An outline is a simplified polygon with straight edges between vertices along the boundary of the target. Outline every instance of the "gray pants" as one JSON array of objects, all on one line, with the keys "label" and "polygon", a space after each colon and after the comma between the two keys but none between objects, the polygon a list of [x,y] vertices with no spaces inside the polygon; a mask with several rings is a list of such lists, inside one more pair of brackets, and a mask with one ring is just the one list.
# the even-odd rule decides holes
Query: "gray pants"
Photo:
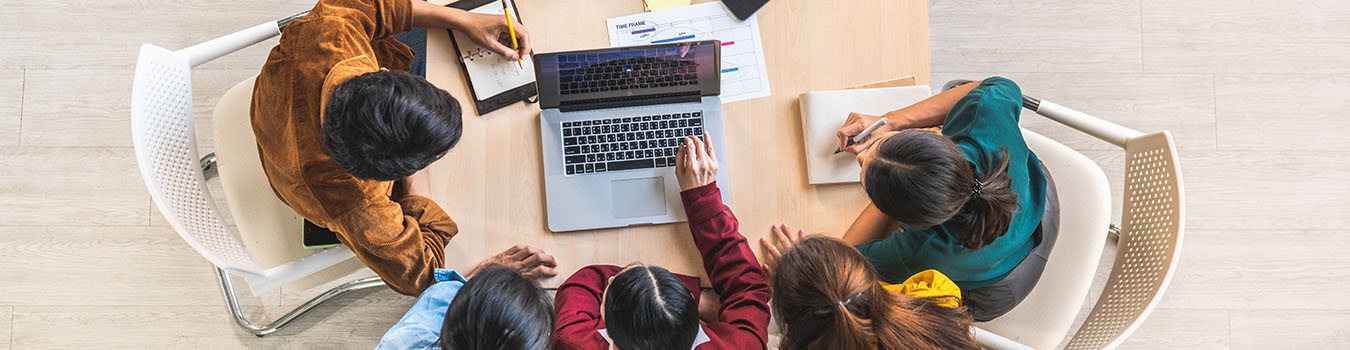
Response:
[{"label": "gray pants", "polygon": [[1042,165],[1042,170],[1046,178],[1046,199],[1043,217],[1040,225],[1033,234],[1037,244],[1026,258],[1022,261],[1002,280],[992,285],[962,291],[963,302],[976,321],[983,322],[992,320],[1008,312],[1026,298],[1037,283],[1043,271],[1058,234],[1060,213],[1056,187],[1048,171]]}]

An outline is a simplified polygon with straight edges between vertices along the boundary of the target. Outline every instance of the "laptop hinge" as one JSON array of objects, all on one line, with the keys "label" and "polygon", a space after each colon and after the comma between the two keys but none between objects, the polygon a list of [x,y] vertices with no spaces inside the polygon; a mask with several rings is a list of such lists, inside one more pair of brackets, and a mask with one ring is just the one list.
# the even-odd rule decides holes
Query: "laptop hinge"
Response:
[{"label": "laptop hinge", "polygon": [[563,112],[569,112],[611,108],[631,107],[635,106],[669,104],[678,103],[696,103],[701,101],[702,96],[697,90],[688,92],[633,96],[591,99],[566,102],[561,104],[558,108]]}]

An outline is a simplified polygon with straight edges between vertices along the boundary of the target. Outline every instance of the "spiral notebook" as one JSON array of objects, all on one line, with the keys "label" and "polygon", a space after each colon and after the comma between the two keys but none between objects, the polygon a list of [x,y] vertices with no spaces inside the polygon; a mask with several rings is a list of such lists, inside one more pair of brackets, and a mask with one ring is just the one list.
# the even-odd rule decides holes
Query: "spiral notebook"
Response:
[{"label": "spiral notebook", "polygon": [[[478,115],[483,115],[519,101],[533,102],[529,99],[537,94],[533,64],[529,56],[524,57],[519,66],[515,61],[480,46],[462,33],[447,29],[450,34],[475,102],[475,109]],[[445,6],[467,10],[468,12],[498,15],[504,14],[503,2],[499,0],[462,0]],[[511,9],[511,18],[517,22],[524,23],[513,1],[507,1]]]},{"label": "spiral notebook", "polygon": [[[929,97],[931,93],[929,86],[900,86],[896,87],[866,88],[808,92],[800,95],[799,100],[802,121],[808,182],[814,184],[848,183],[859,181],[861,170],[853,154],[847,153],[834,154],[839,144],[835,134],[851,112],[879,115],[908,106]],[[864,86],[876,86],[875,82]]]}]

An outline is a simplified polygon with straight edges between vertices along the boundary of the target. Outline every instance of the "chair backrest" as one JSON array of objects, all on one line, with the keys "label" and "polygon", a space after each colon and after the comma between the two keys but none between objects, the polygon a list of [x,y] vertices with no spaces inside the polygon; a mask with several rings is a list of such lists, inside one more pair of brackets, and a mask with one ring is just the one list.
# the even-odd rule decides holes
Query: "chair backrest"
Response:
[{"label": "chair backrest", "polygon": [[279,22],[267,22],[177,51],[172,51],[149,44],[143,44],[138,57],[132,92],[132,122],[133,144],[138,164],[150,195],[166,219],[189,245],[214,265],[240,273],[258,275],[264,273],[245,250],[239,240],[227,227],[206,186],[205,178],[200,168],[193,116],[191,68],[279,34]]},{"label": "chair backrest", "polygon": [[257,277],[245,276],[251,290],[257,295],[284,286],[299,290],[307,289],[348,275],[364,267],[344,245],[320,250],[305,249],[299,243],[303,241],[302,218],[274,194],[262,164],[250,118],[250,107],[256,76],[244,80],[227,90],[218,100],[211,117],[220,184],[231,214],[235,219],[235,231],[254,262],[266,270],[265,276]]},{"label": "chair backrest", "polygon": [[239,241],[228,229],[207,188],[204,176],[200,168],[193,116],[190,65],[187,57],[146,43],[141,49],[134,78],[132,102],[132,129],[134,150],[143,178],[152,198],[165,218],[183,238],[200,254],[216,266],[242,272],[260,273],[261,269],[254,263]]},{"label": "chair backrest", "polygon": [[[1023,106],[1045,117],[1125,149],[1127,162],[1122,209],[1122,228],[1110,276],[1090,314],[1067,345],[1066,349],[1110,349],[1119,346],[1147,317],[1160,300],[1169,283],[1177,265],[1184,229],[1184,194],[1176,147],[1169,132],[1164,131],[1146,134],[1055,103],[1023,95]],[[1037,296],[1045,290],[1039,285],[1023,303],[1005,315],[980,327],[997,333],[998,337],[987,336],[987,332],[974,332],[982,346],[1002,347],[1009,341],[1032,345],[1036,348],[1055,348],[1062,336],[1060,312],[1027,316],[1018,313],[1030,308],[1033,314],[1045,309]],[[1065,239],[1079,233],[1068,229],[1064,219],[1079,220],[1068,211],[1084,205],[1094,206],[1064,192],[1074,190],[1059,186],[1060,198],[1075,200],[1061,205],[1061,233],[1039,284],[1053,283],[1057,290],[1064,280],[1057,276],[1068,276],[1056,271],[1066,268],[1056,258],[1068,248],[1061,246]],[[1054,142],[1024,130],[1028,144],[1040,155],[1043,147]],[[1106,229],[1104,225],[1081,233],[1104,238]],[[1080,299],[1070,296],[1059,303],[1076,307]],[[950,81],[943,89],[948,89],[969,81]],[[1053,175],[1058,174],[1053,163],[1042,158]],[[1080,181],[1059,176],[1055,179],[1057,186],[1064,181]],[[1075,283],[1080,283],[1083,276],[1069,277]],[[1084,266],[1096,267],[1095,261]],[[1085,248],[1098,252],[1097,248]]]},{"label": "chair backrest", "polygon": [[1066,349],[1088,349],[1113,348],[1119,345],[1139,326],[1160,300],[1176,270],[1184,231],[1184,194],[1179,163],[1170,133],[1164,131],[1130,138],[1125,142],[1126,162],[1121,231],[1111,274],[1092,311],[1069,343]]},{"label": "chair backrest", "polygon": [[[1094,161],[1069,147],[1025,128],[1022,133],[1027,145],[1037,156],[1055,184],[1059,206],[1058,219],[1058,235],[1037,285],[1025,299],[1009,312],[991,321],[978,324],[980,328],[1034,349],[1052,349],[1060,344],[1071,330],[1075,320],[1082,308],[1081,301],[1087,299],[1106,241],[1106,228],[1110,225],[1112,203],[1110,187],[1106,175]],[[982,344],[996,348],[1008,348],[1008,344],[992,343],[982,338],[977,338]]]}]

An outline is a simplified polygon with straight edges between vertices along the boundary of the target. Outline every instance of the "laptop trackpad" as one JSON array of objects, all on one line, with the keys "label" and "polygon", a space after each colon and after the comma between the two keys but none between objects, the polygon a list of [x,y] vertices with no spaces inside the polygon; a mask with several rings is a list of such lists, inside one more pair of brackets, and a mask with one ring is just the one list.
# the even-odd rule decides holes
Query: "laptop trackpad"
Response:
[{"label": "laptop trackpad", "polygon": [[616,218],[625,218],[662,215],[666,214],[666,204],[664,178],[660,177],[617,180],[611,182],[613,211]]}]

